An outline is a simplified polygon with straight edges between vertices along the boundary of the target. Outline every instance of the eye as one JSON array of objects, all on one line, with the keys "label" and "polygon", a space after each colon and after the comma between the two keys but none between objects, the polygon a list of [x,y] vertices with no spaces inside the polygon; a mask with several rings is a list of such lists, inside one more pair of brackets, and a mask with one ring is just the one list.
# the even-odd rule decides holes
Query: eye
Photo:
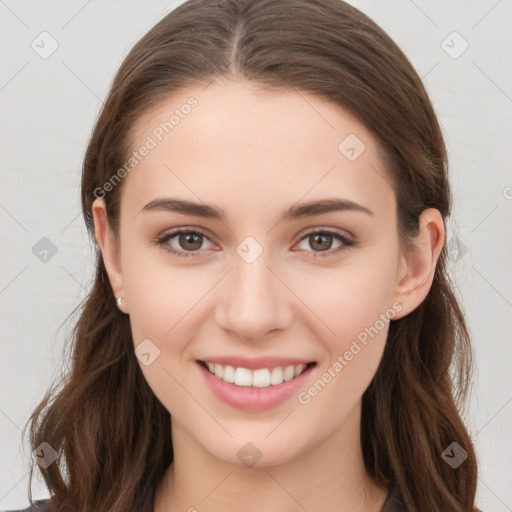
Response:
[{"label": "eye", "polygon": [[[209,240],[209,238],[201,231],[197,229],[185,228],[178,228],[157,238],[153,242],[161,247],[167,252],[179,257],[183,257],[200,256],[199,252],[202,248],[204,239]],[[299,240],[299,244],[307,240],[314,251],[309,251],[308,256],[314,258],[331,256],[357,244],[354,240],[338,232],[323,229],[309,232]],[[337,241],[340,245],[332,251],[333,240]],[[178,247],[172,244],[173,239],[176,239],[175,243]]]},{"label": "eye", "polygon": [[[189,228],[179,228],[165,234],[153,241],[169,253],[176,255],[178,257],[183,257],[198,256],[197,251],[202,248],[203,242],[202,238],[208,239],[204,233],[198,230],[193,230]],[[176,238],[177,240],[178,248],[175,248],[170,242]],[[186,250],[179,250],[182,248]]]},{"label": "eye", "polygon": [[[334,231],[324,229],[322,230],[311,231],[301,238],[300,242],[308,242],[310,247],[318,249],[313,251],[313,255],[310,251],[308,256],[315,258],[321,257],[322,258],[329,257],[335,255],[341,251],[353,246],[357,243],[347,236]],[[328,250],[332,248],[333,239],[341,244],[333,250]]]}]

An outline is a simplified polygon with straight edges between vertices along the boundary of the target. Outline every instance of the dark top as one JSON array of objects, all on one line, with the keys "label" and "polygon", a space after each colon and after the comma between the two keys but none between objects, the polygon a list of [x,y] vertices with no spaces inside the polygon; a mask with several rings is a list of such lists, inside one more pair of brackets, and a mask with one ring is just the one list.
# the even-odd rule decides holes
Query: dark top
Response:
[{"label": "dark top", "polygon": [[[406,512],[401,500],[398,489],[395,485],[391,490],[380,512]],[[22,510],[14,511],[3,511],[6,512],[52,512],[52,509],[50,508],[49,499],[37,501],[31,506]]]},{"label": "dark top", "polygon": [[44,499],[46,500],[39,500],[34,502],[34,504],[22,510],[12,511],[4,511],[7,512],[51,512],[51,509],[49,505],[49,499]]}]

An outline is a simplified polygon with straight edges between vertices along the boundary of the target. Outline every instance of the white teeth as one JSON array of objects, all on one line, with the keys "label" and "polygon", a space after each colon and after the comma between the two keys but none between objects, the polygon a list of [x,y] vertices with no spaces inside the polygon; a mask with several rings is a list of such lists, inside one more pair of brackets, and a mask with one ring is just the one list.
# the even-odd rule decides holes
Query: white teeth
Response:
[{"label": "white teeth", "polygon": [[278,367],[275,367],[272,371],[270,378],[270,383],[273,385],[277,385],[282,383],[284,379],[283,378],[283,372],[282,368]]},{"label": "white teeth", "polygon": [[234,383],[235,381],[235,371],[234,367],[230,365],[226,365],[225,367],[224,365],[223,376],[223,380],[229,383]]},{"label": "white teeth", "polygon": [[219,364],[215,364],[214,369],[214,373],[217,377],[222,378],[223,376],[223,366]]},{"label": "white teeth", "polygon": [[284,381],[286,381],[291,380],[294,376],[295,371],[295,367],[293,366],[287,366],[284,372],[283,377]]},{"label": "white teeth", "polygon": [[301,365],[297,365],[295,368],[294,376],[296,377],[302,373],[306,367],[308,365],[304,364],[299,364]]},{"label": "white teeth", "polygon": [[235,374],[234,383],[239,386],[251,386],[252,384],[252,374],[251,370],[243,368],[238,368],[235,370]]},{"label": "white teeth", "polygon": [[265,368],[252,371],[248,369],[241,367],[236,368],[230,365],[224,365],[216,363],[206,363],[209,371],[217,377],[227,382],[243,387],[247,387],[252,386],[260,388],[265,388],[273,385],[275,386],[299,376],[306,368],[307,364],[291,365],[284,367],[276,367],[271,370]]},{"label": "white teeth", "polygon": [[270,373],[268,369],[258,369],[253,372],[252,379],[252,385],[256,387],[269,387],[271,382],[270,379]]}]

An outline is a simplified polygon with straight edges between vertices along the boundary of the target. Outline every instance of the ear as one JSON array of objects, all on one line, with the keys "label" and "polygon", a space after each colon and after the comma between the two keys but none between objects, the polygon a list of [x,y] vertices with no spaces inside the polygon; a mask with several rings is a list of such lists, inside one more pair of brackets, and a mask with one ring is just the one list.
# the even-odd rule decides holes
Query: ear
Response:
[{"label": "ear", "polygon": [[443,218],[437,209],[430,208],[424,210],[420,216],[419,223],[419,232],[412,242],[412,246],[403,247],[397,275],[397,282],[395,290],[395,300],[402,305],[402,310],[394,318],[395,320],[404,317],[418,307],[425,299],[432,285],[437,262],[445,241],[445,230]]},{"label": "ear", "polygon": [[122,298],[122,302],[120,308],[124,313],[128,313],[128,306],[124,290],[123,279],[118,244],[114,238],[109,226],[107,216],[105,203],[104,199],[98,198],[93,202],[92,209],[94,223],[95,237],[100,249],[115,299]]}]

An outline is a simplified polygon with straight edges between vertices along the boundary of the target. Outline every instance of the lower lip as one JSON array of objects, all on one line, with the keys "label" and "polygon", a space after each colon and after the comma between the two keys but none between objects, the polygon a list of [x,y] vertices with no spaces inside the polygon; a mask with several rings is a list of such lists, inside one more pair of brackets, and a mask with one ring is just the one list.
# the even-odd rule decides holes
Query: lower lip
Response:
[{"label": "lower lip", "polygon": [[264,388],[238,386],[232,383],[228,383],[212,374],[200,363],[195,361],[201,371],[211,391],[223,402],[233,407],[246,410],[264,410],[274,407],[288,399],[297,392],[317,365],[310,366],[298,376],[288,381],[284,381],[278,385],[274,385]]}]

